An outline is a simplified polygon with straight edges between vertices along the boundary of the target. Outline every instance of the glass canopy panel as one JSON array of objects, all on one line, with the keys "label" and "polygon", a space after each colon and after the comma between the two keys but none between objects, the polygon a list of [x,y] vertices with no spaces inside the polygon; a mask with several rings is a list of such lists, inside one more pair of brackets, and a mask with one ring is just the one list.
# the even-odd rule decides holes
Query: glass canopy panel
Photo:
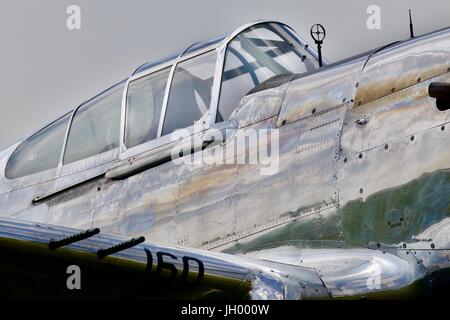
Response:
[{"label": "glass canopy panel", "polygon": [[216,38],[215,38],[208,41],[202,42],[197,43],[188,48],[184,54],[182,55],[185,56],[195,51],[204,50],[208,50],[208,47],[212,47],[210,48],[219,46],[226,37],[227,36],[221,36]]},{"label": "glass canopy panel", "polygon": [[48,170],[57,168],[60,160],[65,137],[70,116],[70,114],[61,118],[37,133],[22,143],[15,151],[10,158],[7,164],[5,174],[7,178],[14,179],[27,176]]},{"label": "glass canopy panel", "polygon": [[178,129],[190,127],[204,115],[208,112],[210,106],[212,86],[213,82],[217,56],[214,50],[182,62],[177,65],[171,86],[163,130],[162,135],[167,135]]},{"label": "glass canopy panel", "polygon": [[155,67],[159,66],[166,63],[170,63],[170,62],[175,60],[181,53],[182,52],[178,52],[178,53],[165,57],[155,61],[149,62],[137,68],[133,74],[134,75],[141,73],[146,72],[151,69]]},{"label": "glass canopy panel", "polygon": [[130,83],[127,96],[127,108],[126,119],[125,142],[126,146],[130,148],[154,139],[157,137],[158,129],[167,81],[170,73],[171,67],[169,67],[133,81]]},{"label": "glass canopy panel", "polygon": [[281,75],[302,73],[315,69],[315,64],[307,59],[310,56],[297,40],[292,35],[292,31],[283,25],[272,23],[253,26],[242,32],[233,39],[228,46],[225,59],[225,63],[222,80],[218,112],[217,115],[217,122],[228,120],[231,114],[237,106],[240,100],[252,89],[261,83],[275,76]]},{"label": "glass canopy panel", "polygon": [[77,110],[71,125],[64,158],[64,164],[72,163],[92,156],[118,148],[120,139],[120,125],[121,105],[124,82],[110,89],[82,106]]}]

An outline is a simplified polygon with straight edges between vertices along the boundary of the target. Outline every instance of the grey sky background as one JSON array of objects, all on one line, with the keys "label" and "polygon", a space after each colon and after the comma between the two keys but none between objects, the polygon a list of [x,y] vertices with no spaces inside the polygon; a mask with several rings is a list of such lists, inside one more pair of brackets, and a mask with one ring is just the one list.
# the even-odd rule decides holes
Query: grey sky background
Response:
[{"label": "grey sky background", "polygon": [[[310,43],[309,29],[313,23],[321,23],[327,28],[327,37],[323,48],[325,57],[333,62],[396,40],[407,38],[409,34],[408,9],[412,9],[416,35],[427,33],[450,25],[450,0],[421,1],[391,0],[326,0],[243,0],[239,1],[197,0],[126,0],[39,0],[0,0],[0,100],[0,150],[75,107],[81,102],[126,77],[137,67],[143,63],[172,53],[197,41],[204,40],[228,33],[240,25],[259,19],[270,19],[282,21],[294,28],[300,36]],[[66,29],[67,7],[73,4],[81,6],[82,30],[71,30]],[[366,9],[373,3],[381,8],[381,30],[368,30]]]}]

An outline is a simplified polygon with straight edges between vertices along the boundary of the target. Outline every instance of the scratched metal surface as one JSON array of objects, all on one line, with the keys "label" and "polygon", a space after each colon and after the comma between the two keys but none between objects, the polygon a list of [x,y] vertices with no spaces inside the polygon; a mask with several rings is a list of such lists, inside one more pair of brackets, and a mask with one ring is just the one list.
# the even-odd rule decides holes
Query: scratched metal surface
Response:
[{"label": "scratched metal surface", "polygon": [[365,104],[411,86],[421,81],[436,77],[449,71],[450,59],[448,52],[450,45],[450,40],[448,36],[449,28],[423,37],[419,40],[414,40],[407,43],[396,45],[386,51],[378,53],[369,60],[365,66],[364,71],[358,84],[358,90],[355,99],[355,103],[357,106]]},{"label": "scratched metal surface", "polygon": [[269,89],[253,94],[245,96],[230,116],[238,121],[238,128],[242,128],[278,115],[284,99],[286,90],[290,83],[286,83],[275,88]]},{"label": "scratched metal surface", "polygon": [[292,81],[286,93],[283,105],[277,124],[278,127],[288,123],[306,118],[312,114],[326,111],[339,106],[347,102],[353,102],[356,91],[355,85],[359,79],[366,57],[363,57],[352,61],[332,67],[328,68],[321,72],[297,79]]},{"label": "scratched metal surface", "polygon": [[[42,223],[80,228],[99,227],[106,233],[127,236],[143,236],[155,243],[238,253],[281,241],[300,240],[338,240],[364,247],[376,242],[395,247],[403,243],[417,250],[430,250],[434,253],[424,262],[428,268],[449,268],[444,256],[436,251],[450,249],[449,227],[450,209],[450,155],[449,151],[450,111],[437,111],[434,100],[427,95],[429,83],[439,81],[450,82],[450,33],[448,29],[443,31],[394,46],[380,52],[297,79],[283,85],[250,95],[241,102],[231,119],[239,125],[235,135],[257,128],[278,128],[280,136],[280,172],[272,176],[259,175],[261,165],[180,165],[169,162],[122,180],[102,178],[84,184],[36,205],[31,204],[32,198],[58,189],[51,174],[32,183],[6,181],[4,177],[0,178],[0,211],[2,215]],[[99,167],[87,171],[75,179],[81,179],[108,169]],[[422,276],[421,271],[411,267],[407,283]],[[330,277],[341,297],[347,294],[337,279]],[[57,182],[59,187],[74,180],[75,175],[68,175]],[[231,143],[227,142],[201,152],[206,155]],[[266,260],[281,258],[266,251]],[[399,266],[396,255],[385,259]],[[11,149],[0,160],[3,169]],[[356,124],[362,118],[367,124]]]}]

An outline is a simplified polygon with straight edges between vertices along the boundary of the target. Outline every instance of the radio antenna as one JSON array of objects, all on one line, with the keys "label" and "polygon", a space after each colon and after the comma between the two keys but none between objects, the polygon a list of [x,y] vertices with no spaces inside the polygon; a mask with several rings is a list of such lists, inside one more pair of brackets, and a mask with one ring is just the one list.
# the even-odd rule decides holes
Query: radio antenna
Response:
[{"label": "radio antenna", "polygon": [[412,18],[411,14],[411,10],[409,10],[409,14],[410,26],[409,24],[410,28],[410,38],[414,38],[414,32]]}]

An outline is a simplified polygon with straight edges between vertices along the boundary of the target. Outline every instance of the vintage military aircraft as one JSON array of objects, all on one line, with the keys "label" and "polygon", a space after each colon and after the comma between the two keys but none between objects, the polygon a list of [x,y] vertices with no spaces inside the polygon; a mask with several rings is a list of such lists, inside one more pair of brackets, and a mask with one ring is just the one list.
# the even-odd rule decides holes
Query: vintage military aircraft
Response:
[{"label": "vintage military aircraft", "polygon": [[[0,244],[2,256],[0,286],[1,296],[191,298],[314,299],[448,296],[450,287],[450,110],[450,28],[391,44],[330,65],[325,59],[320,69],[317,53],[287,25],[272,21],[261,21],[240,27],[228,36],[191,46],[177,55],[139,67],[129,78],[94,97],[27,138],[4,150],[0,156]],[[237,161],[244,152],[249,159],[270,144],[275,166]],[[67,290],[67,266],[80,266],[82,290]],[[233,142],[240,136],[251,138],[254,132],[271,132],[270,137],[236,149]],[[221,154],[223,162],[182,161]],[[222,152],[232,145],[234,153]]]}]

